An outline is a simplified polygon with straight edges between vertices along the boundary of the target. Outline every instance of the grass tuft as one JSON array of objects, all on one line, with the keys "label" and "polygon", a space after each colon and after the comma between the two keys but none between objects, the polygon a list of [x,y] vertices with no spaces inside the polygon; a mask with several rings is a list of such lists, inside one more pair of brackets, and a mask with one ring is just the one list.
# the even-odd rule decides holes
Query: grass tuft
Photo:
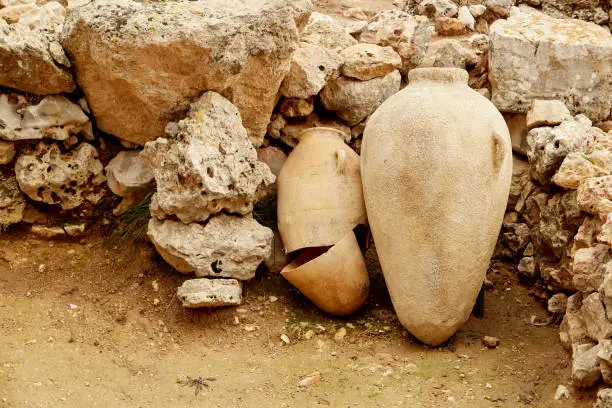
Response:
[{"label": "grass tuft", "polygon": [[153,193],[151,192],[140,202],[121,215],[117,229],[112,233],[112,238],[120,240],[124,240],[136,242],[141,240],[146,233],[149,220],[151,217],[149,207]]}]

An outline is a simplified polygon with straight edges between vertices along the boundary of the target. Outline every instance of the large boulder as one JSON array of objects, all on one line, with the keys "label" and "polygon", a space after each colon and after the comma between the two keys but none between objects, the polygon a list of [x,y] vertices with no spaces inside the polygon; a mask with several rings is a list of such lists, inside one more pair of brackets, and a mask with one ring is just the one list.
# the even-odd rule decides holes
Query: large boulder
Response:
[{"label": "large boulder", "polygon": [[66,57],[63,52],[61,46],[50,37],[38,31],[31,30],[19,24],[9,25],[0,17],[0,86],[9,87],[25,92],[42,95],[66,92],[72,92],[76,87],[70,70],[66,67],[61,65]]},{"label": "large boulder", "polygon": [[181,222],[170,220],[161,221],[153,218],[149,222],[147,234],[163,258],[178,271],[185,274],[195,273],[196,277],[210,277],[231,278],[246,280],[253,278],[258,265],[271,255],[273,235],[272,230],[261,225],[251,217],[241,217],[222,214],[213,217],[204,225],[197,223],[185,224]]},{"label": "large boulder", "polygon": [[197,1],[189,2],[137,2],[130,0],[96,0],[68,12],[63,32],[62,44],[74,65],[76,77],[87,98],[100,129],[128,141],[141,144],[162,136],[167,123],[183,116],[188,109],[191,100],[207,90],[213,90],[222,94],[236,105],[252,142],[258,146],[262,143],[281,83],[288,71],[292,53],[298,47],[298,27],[305,23],[311,8],[310,0]]},{"label": "large boulder", "polygon": [[152,216],[162,219],[169,215],[175,216],[185,223],[206,220],[210,215],[224,211],[241,214],[250,213],[258,196],[258,189],[273,183],[275,179],[268,166],[258,160],[256,150],[251,143],[241,122],[241,116],[236,107],[224,97],[214,92],[206,92],[199,100],[192,104],[187,117],[179,122],[168,125],[167,137],[147,143],[140,156],[151,168],[157,184],[157,191],[152,198],[151,209]]},{"label": "large boulder", "polygon": [[533,100],[540,99],[561,99],[573,113],[584,113],[593,121],[604,120],[609,117],[612,107],[612,36],[608,29],[584,21],[569,19],[556,19],[536,11],[523,9],[506,20],[497,20],[490,29],[491,44],[489,77],[492,87],[492,101],[503,112],[527,112]]},{"label": "large boulder", "polygon": [[63,153],[57,143],[48,145],[41,141],[33,150],[22,153],[16,161],[15,172],[20,189],[33,200],[51,204],[59,204],[65,210],[73,209],[88,201],[94,203],[98,202],[102,196],[101,184],[105,181],[102,164],[98,159],[98,154],[95,148],[87,143],[82,143],[69,152]]}]

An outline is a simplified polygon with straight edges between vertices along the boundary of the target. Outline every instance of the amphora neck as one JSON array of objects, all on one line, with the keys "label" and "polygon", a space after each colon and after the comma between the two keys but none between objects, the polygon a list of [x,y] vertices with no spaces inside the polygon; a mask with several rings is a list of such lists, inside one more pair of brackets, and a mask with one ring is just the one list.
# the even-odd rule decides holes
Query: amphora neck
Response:
[{"label": "amphora neck", "polygon": [[444,85],[450,84],[463,85],[467,85],[469,76],[466,70],[458,68],[435,68],[418,68],[410,70],[408,74],[409,85],[420,83],[426,83]]}]

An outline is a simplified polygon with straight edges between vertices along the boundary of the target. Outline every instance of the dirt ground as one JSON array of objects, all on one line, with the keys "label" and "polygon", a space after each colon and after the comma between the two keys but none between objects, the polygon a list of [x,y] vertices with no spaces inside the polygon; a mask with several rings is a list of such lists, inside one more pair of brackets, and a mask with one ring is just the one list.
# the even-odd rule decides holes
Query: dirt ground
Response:
[{"label": "dirt ground", "polygon": [[[99,233],[74,241],[45,241],[34,238],[23,230],[0,234],[0,407],[374,407],[557,407],[591,407],[593,395],[573,391],[570,401],[553,401],[557,385],[569,383],[569,357],[558,342],[558,326],[531,326],[530,317],[546,318],[546,311],[515,279],[510,265],[494,264],[488,276],[494,284],[488,291],[484,319],[471,318],[447,346],[429,349],[408,335],[396,320],[373,249],[368,252],[368,267],[374,284],[366,305],[355,315],[342,319],[323,315],[281,277],[262,269],[246,288],[244,306],[210,311],[182,309],[173,294],[184,278],[165,264],[149,245],[113,241]],[[484,349],[480,339],[485,335],[497,336],[502,341],[498,349]],[[195,396],[195,386],[180,384],[190,378],[212,378]],[[320,378],[304,388],[298,382],[318,371]],[[334,339],[342,327],[347,335],[341,340]],[[281,334],[289,336],[290,345],[281,341]]]}]

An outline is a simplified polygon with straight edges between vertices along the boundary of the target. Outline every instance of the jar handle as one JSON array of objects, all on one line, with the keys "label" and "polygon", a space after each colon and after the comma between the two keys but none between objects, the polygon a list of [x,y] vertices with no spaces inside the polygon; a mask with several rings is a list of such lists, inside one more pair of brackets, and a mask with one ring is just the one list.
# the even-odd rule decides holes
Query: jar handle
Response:
[{"label": "jar handle", "polygon": [[335,151],[335,156],[337,161],[336,166],[336,173],[339,175],[344,175],[346,171],[347,163],[347,155],[345,151],[340,149],[339,149]]},{"label": "jar handle", "polygon": [[493,131],[493,160],[494,168],[499,172],[502,164],[506,155],[506,146],[504,142],[503,136],[497,131]]}]

